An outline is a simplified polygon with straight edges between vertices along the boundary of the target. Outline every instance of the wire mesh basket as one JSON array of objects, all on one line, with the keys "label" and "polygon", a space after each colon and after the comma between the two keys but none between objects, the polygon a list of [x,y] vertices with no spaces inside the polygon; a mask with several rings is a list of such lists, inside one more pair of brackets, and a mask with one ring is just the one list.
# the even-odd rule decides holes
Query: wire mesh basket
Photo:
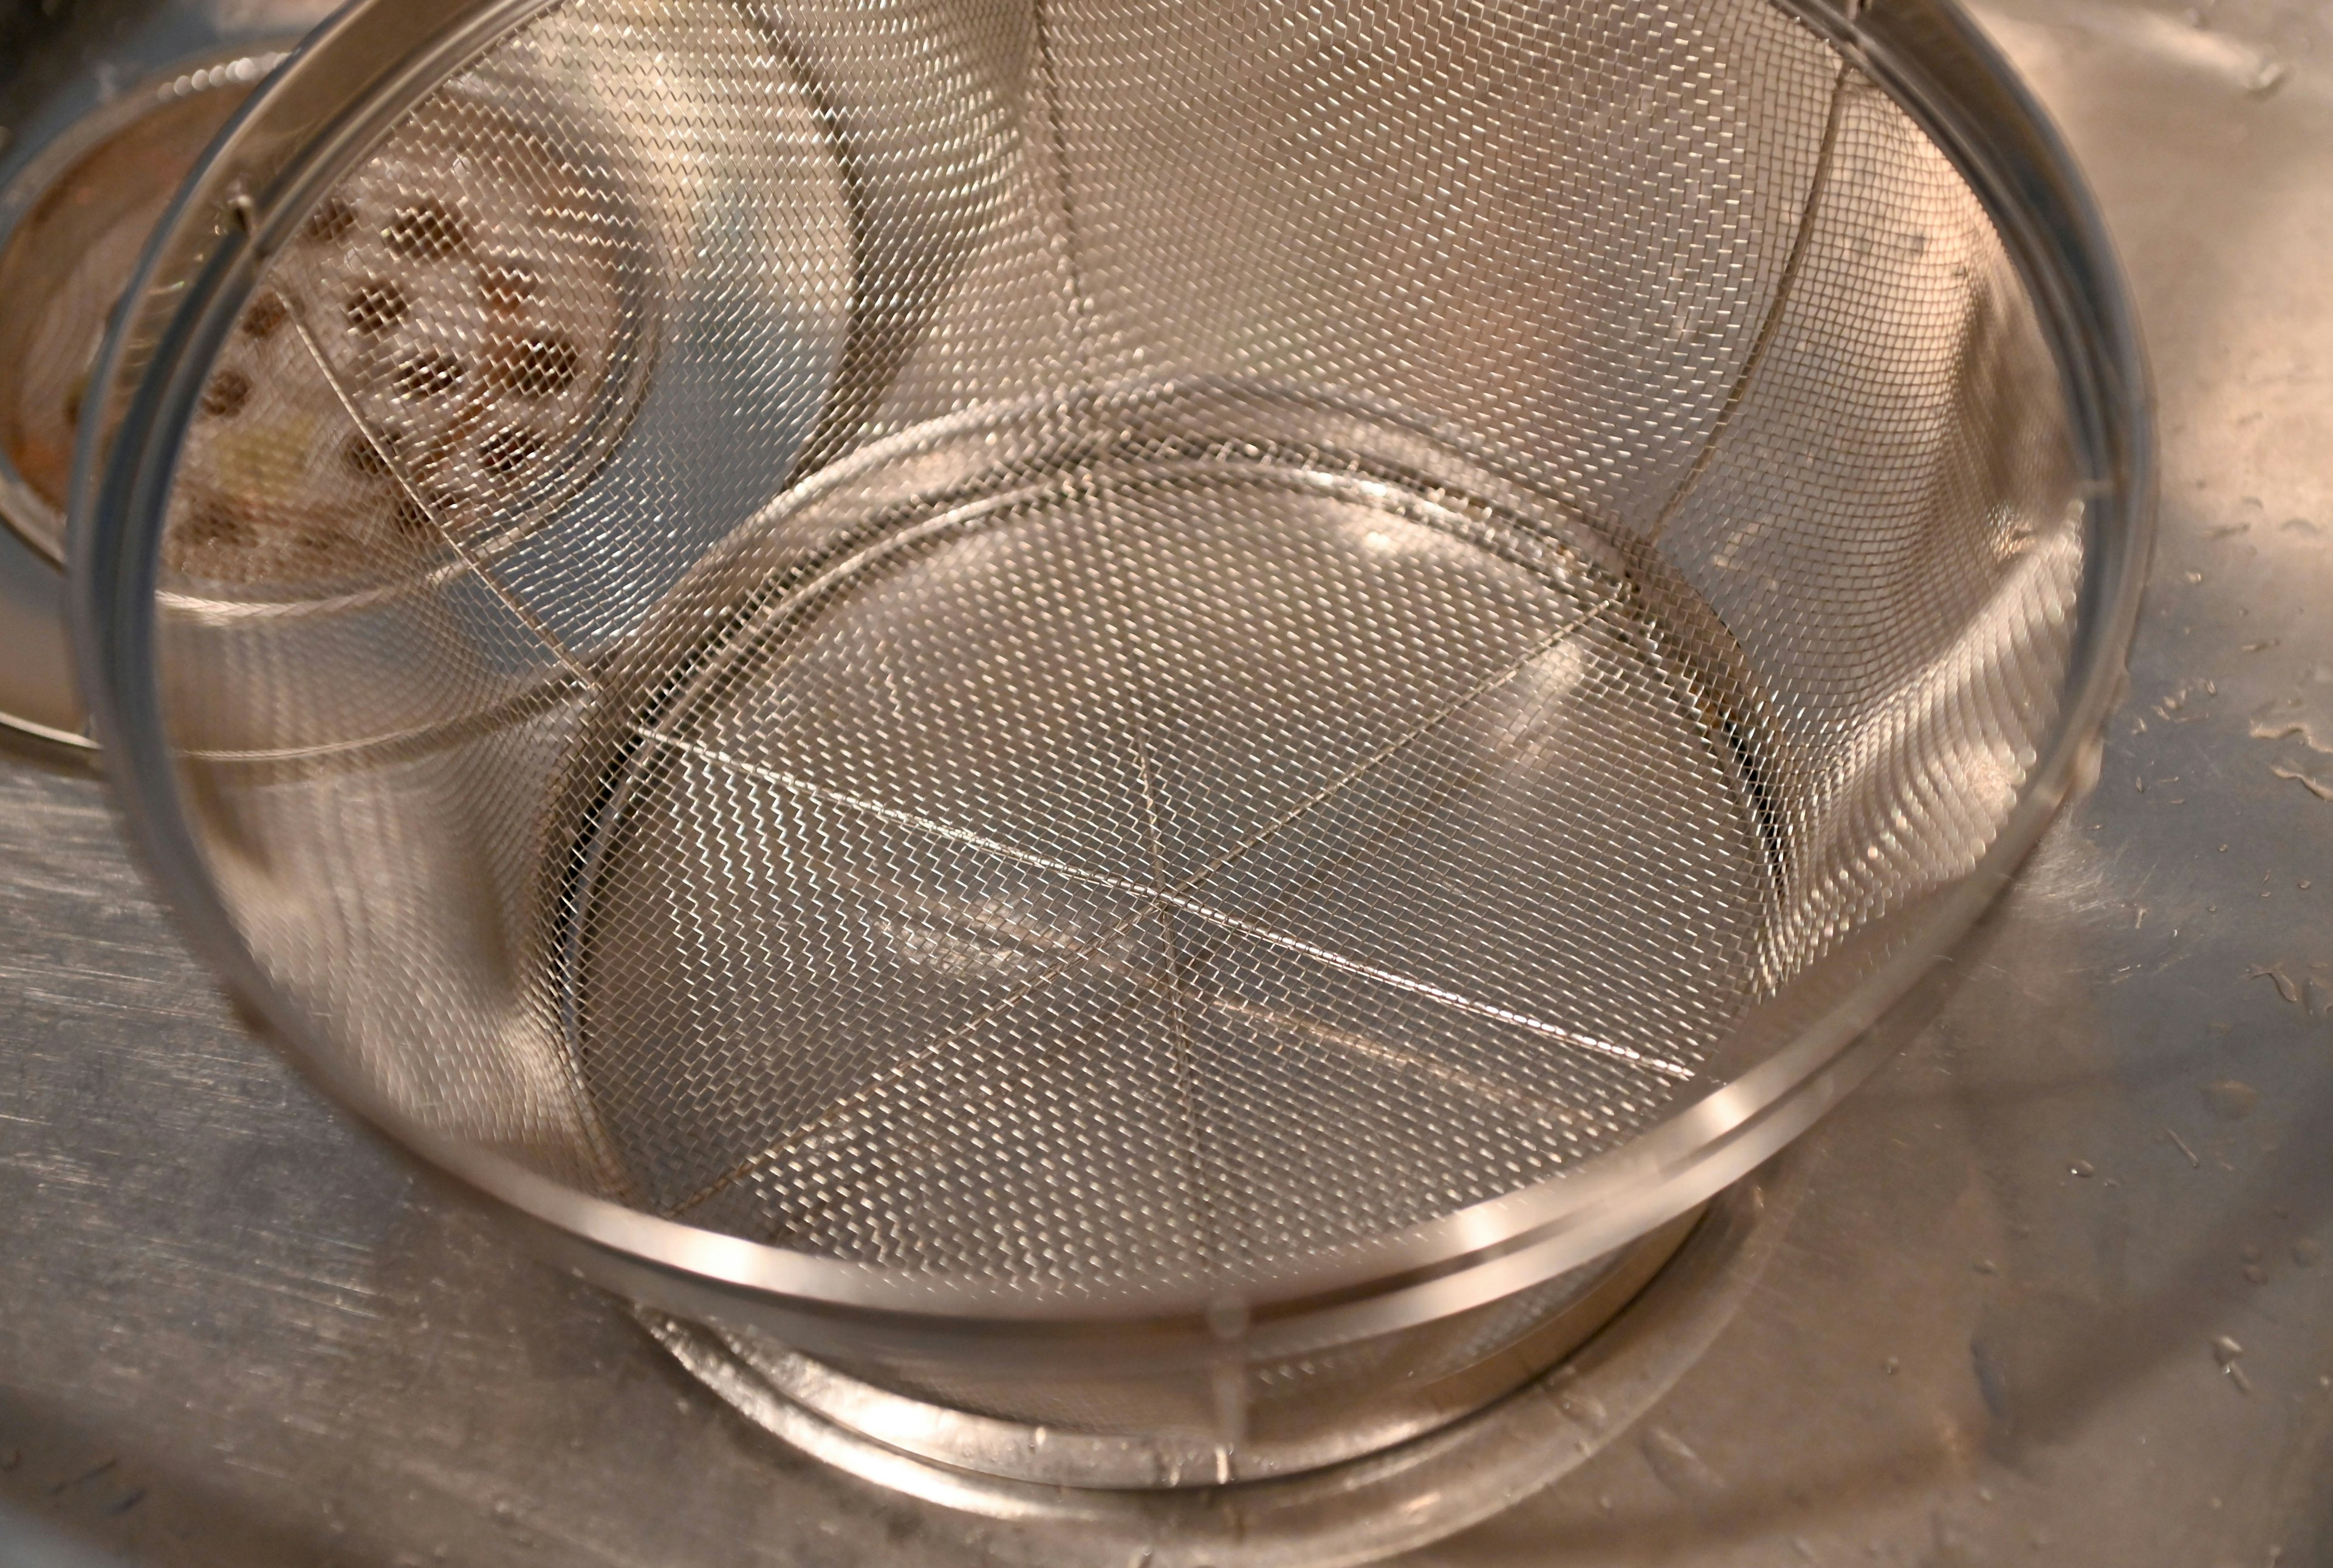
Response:
[{"label": "wire mesh basket", "polygon": [[1906,0],[1858,15],[1748,0],[1643,5],[1296,0],[598,0],[416,5],[357,5],[263,87],[165,223],[106,356],[76,520],[84,678],[149,857],[234,983],[338,1093],[524,1217],[558,1255],[638,1301],[719,1328],[792,1395],[909,1453],[1042,1480],[1146,1487],[1289,1474],[1453,1420],[1550,1364],[1641,1281],[1695,1205],[1780,1145],[1869,1065],[1853,1043],[1971,922],[2074,780],[2119,670],[2146,538],[2144,375],[2101,238],[2056,143],[1956,13]]}]

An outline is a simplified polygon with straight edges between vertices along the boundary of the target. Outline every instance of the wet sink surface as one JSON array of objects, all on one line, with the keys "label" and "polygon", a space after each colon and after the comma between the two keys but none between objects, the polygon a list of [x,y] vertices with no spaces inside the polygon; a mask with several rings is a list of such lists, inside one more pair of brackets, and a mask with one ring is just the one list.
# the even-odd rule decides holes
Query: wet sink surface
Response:
[{"label": "wet sink surface", "polygon": [[[2100,784],[2066,815],[1962,958],[1965,983],[1906,1053],[1787,1157],[1801,1198],[1762,1275],[1709,1348],[1637,1424],[1518,1509],[1403,1562],[1442,1568],[1606,1563],[2299,1564],[2333,1556],[2333,17],[2272,0],[2223,0],[2205,12],[2066,0],[2004,0],[1980,14],[2046,101],[2089,170],[2136,285],[2159,388],[2164,457],[2162,531],[2127,702],[2112,721]],[[121,1561],[143,1563],[965,1564],[1048,1556],[1013,1530],[882,1496],[796,1456],[717,1405],[609,1303],[513,1251],[490,1224],[337,1116],[234,1022],[124,858],[92,774],[27,752],[0,765],[0,1500]]]}]

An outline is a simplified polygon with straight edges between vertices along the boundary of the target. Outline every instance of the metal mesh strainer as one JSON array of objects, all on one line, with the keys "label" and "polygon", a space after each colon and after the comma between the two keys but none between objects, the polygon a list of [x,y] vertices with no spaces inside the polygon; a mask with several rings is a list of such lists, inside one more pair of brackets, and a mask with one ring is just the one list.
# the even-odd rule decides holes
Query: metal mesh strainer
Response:
[{"label": "metal mesh strainer", "polygon": [[[1314,1462],[1455,1414],[1455,1380],[1556,1323],[1644,1236],[1784,1138],[1846,1079],[1844,1042],[1959,929],[2063,791],[2127,629],[2146,472],[2136,362],[2080,197],[2044,135],[1949,15],[1907,3],[1859,21],[1748,0],[1647,6],[1232,0],[569,0],[352,11],[276,78],[191,186],[108,360],[109,423],[86,443],[85,651],[149,847],[275,1021],[359,1103],[542,1221],[619,1289],[817,1352],[875,1389],[1153,1448],[1080,1474],[1146,1481],[1194,1443],[1216,1478]],[[1349,1437],[1394,1363],[1442,1402]],[[1546,1361],[1511,1355],[1475,1403]]]}]

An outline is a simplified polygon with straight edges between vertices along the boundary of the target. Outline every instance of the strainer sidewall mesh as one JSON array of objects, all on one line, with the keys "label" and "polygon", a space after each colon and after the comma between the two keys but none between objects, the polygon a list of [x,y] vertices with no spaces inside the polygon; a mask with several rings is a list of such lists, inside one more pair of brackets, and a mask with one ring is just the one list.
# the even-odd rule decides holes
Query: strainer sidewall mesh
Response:
[{"label": "strainer sidewall mesh", "polygon": [[[297,212],[255,197],[316,191],[347,154],[351,127],[382,124],[385,101],[408,101],[541,7],[531,0],[476,11],[360,0],[317,34],[252,98],[157,231],[102,358],[76,461],[71,544],[76,650],[84,688],[133,840],[197,946],[248,1009],[330,1092],[438,1168],[505,1207],[552,1257],[610,1288],[674,1313],[774,1335],[814,1352],[821,1343],[978,1346],[1054,1357],[1086,1344],[1105,1362],[1146,1344],[1164,1354],[1203,1354],[1213,1342],[1204,1293],[1034,1300],[993,1285],[910,1277],[718,1235],[594,1198],[425,1127],[341,1070],[243,941],[207,872],[180,794],[157,678],[154,605],[173,466],[209,363],[258,278],[251,232]],[[1621,1147],[1560,1178],[1374,1242],[1319,1256],[1286,1277],[1244,1283],[1256,1345],[1332,1344],[1436,1319],[1592,1262],[1695,1205],[1764,1160],[1877,1064],[1896,1031],[1866,1032],[1917,987],[1982,913],[2069,795],[2094,777],[2099,727],[2120,690],[2152,534],[2151,398],[2134,319],[2105,230],[2064,147],[1998,54],[1951,0],[1887,0],[1851,20],[1807,0],[1785,5],[1883,87],[1947,154],[1995,222],[2058,362],[2085,506],[2082,577],[2063,706],[2016,802],[1973,869],[1890,922],[1887,952],[1761,1063]]]}]

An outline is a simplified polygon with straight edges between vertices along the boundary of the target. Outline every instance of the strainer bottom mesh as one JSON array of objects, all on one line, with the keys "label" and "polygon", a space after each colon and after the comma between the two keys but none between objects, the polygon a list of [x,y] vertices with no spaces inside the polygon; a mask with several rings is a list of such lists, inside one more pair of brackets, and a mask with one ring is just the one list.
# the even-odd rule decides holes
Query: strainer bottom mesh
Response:
[{"label": "strainer bottom mesh", "polygon": [[610,682],[598,719],[618,739],[581,825],[562,963],[571,1049],[636,1201],[708,1227],[845,1259],[1027,1282],[1235,1275],[1507,1193],[1629,1137],[1671,1101],[1743,1004],[1771,890],[1729,704],[1610,547],[1576,520],[1517,509],[1407,436],[1367,434],[1341,416],[1222,435],[1192,421],[1046,418],[955,428],[793,505],[701,572],[633,678]]}]

